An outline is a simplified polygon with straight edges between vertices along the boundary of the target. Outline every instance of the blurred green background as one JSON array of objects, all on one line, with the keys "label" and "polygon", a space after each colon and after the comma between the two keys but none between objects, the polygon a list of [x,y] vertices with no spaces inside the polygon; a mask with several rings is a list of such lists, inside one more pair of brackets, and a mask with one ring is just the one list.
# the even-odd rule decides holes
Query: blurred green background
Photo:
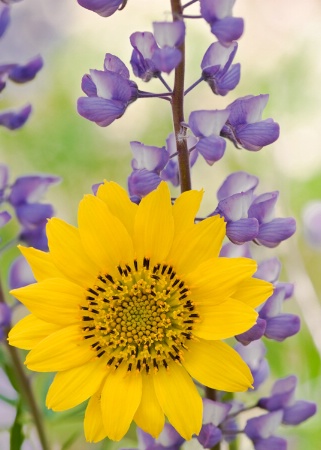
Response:
[{"label": "blurred green background", "polygon": [[[285,304],[285,311],[300,314],[302,321],[302,332],[280,344],[268,342],[268,358],[275,378],[295,373],[299,379],[297,397],[317,402],[321,406],[320,356],[321,352],[321,306],[319,300],[321,289],[321,253],[309,246],[303,239],[301,213],[308,200],[321,198],[321,150],[320,146],[321,102],[320,76],[321,60],[317,55],[321,40],[321,3],[317,0],[303,2],[243,0],[235,3],[234,14],[245,18],[245,34],[240,40],[236,61],[242,64],[242,79],[237,89],[224,98],[216,98],[205,84],[197,87],[186,99],[186,120],[193,109],[210,109],[223,108],[237,97],[249,94],[270,93],[270,99],[263,118],[273,117],[281,126],[281,136],[277,142],[257,153],[237,150],[229,143],[224,159],[211,168],[199,160],[193,172],[193,188],[205,188],[204,215],[216,207],[216,190],[231,171],[244,170],[261,177],[258,193],[280,189],[278,216],[295,216],[298,223],[297,235],[274,250],[260,249],[256,251],[258,259],[279,256],[283,265],[281,281],[294,281],[297,295]],[[130,0],[124,10],[104,19],[80,7],[75,0],[60,2],[53,0],[26,0],[12,7],[12,24],[6,35],[0,42],[0,62],[22,62],[39,53],[44,56],[45,66],[34,81],[25,85],[9,85],[2,95],[1,108],[18,107],[30,101],[33,105],[34,111],[27,125],[19,131],[0,130],[0,162],[9,165],[12,178],[28,173],[48,173],[62,176],[62,182],[48,192],[46,199],[55,205],[56,215],[72,223],[76,223],[77,205],[84,194],[91,191],[91,185],[105,179],[118,181],[125,188],[131,160],[129,141],[136,140],[152,145],[162,146],[171,130],[170,110],[168,103],[155,99],[139,100],[129,107],[124,116],[107,128],[101,128],[79,116],[76,111],[76,99],[82,95],[80,85],[82,75],[92,68],[101,69],[105,52],[116,54],[128,65],[131,52],[128,36],[135,31],[151,31],[151,21],[168,19],[169,3],[156,0]],[[44,400],[51,379],[47,374],[33,375],[37,396],[43,412],[54,449],[59,449],[59,443],[74,439],[71,449],[120,449],[124,444],[104,442],[96,445],[84,443],[82,427],[83,408],[65,413],[53,413],[45,409]],[[205,51],[214,39],[205,23],[196,20],[188,22],[187,37],[187,86],[199,77],[199,65]],[[296,428],[282,428],[281,433],[288,438],[290,450],[319,450],[321,437],[320,419],[318,415]],[[142,89],[159,92],[163,89],[155,79],[147,85],[139,84]],[[242,450],[250,449],[250,444],[244,441],[241,445]],[[6,262],[1,268],[1,276],[6,277]],[[265,395],[270,386],[266,382]]]}]

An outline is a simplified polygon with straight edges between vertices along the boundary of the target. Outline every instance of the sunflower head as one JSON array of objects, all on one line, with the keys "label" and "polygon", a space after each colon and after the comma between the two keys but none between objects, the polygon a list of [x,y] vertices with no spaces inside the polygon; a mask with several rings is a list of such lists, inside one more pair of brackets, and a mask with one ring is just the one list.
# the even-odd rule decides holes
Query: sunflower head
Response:
[{"label": "sunflower head", "polygon": [[87,195],[79,204],[78,229],[58,219],[50,219],[47,226],[49,254],[30,248],[20,248],[33,270],[37,283],[11,292],[32,312],[11,329],[9,344],[29,350],[25,363],[30,370],[57,373],[48,393],[47,406],[55,410],[69,409],[88,399],[84,425],[87,440],[96,442],[106,437],[120,441],[133,420],[145,431],[156,437],[163,429],[165,416],[186,440],[200,431],[202,420],[202,401],[192,379],[212,388],[225,391],[243,391],[251,387],[252,375],[240,356],[222,340],[244,332],[255,324],[258,315],[254,309],[272,294],[272,284],[252,277],[256,270],[255,261],[245,258],[220,258],[219,253],[225,234],[225,223],[219,216],[211,217],[195,224],[194,219],[200,205],[203,192],[191,191],[182,194],[172,206],[169,190],[165,182],[146,196],[138,206],[130,201],[125,191],[115,183],[106,182],[98,189],[97,196]]}]

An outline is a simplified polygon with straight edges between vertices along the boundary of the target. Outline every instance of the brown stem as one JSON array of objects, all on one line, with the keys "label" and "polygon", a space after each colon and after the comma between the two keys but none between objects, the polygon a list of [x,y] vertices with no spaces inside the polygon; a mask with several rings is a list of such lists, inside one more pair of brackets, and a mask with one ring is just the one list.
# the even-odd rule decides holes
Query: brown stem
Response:
[{"label": "brown stem", "polygon": [[[28,377],[27,377],[22,363],[17,350],[15,347],[10,346],[6,338],[8,335],[10,327],[4,329],[5,338],[4,342],[7,348],[9,354],[11,358],[20,389],[20,392],[23,398],[25,399],[35,424],[43,450],[50,450],[49,444],[48,444],[44,429],[43,424],[39,410],[32,391]],[[5,303],[5,300],[2,287],[0,282],[0,302]]]},{"label": "brown stem", "polygon": [[[185,65],[185,43],[183,42],[179,49],[182,55],[182,60],[175,70],[174,86],[172,100],[172,112],[176,143],[177,147],[179,168],[181,188],[181,192],[183,192],[191,189],[191,183],[189,159],[189,154],[185,135],[187,130],[181,125],[184,121],[184,87]],[[183,10],[180,0],[171,0],[171,5],[173,20],[180,20]]]}]

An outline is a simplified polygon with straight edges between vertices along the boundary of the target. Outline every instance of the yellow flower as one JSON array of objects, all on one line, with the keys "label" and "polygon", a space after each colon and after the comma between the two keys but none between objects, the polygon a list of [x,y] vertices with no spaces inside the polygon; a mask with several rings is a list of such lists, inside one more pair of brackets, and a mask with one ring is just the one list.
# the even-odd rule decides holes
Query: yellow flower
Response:
[{"label": "yellow flower", "polygon": [[105,182],[98,190],[97,196],[86,195],[79,205],[78,229],[56,218],[48,221],[49,254],[30,248],[20,248],[33,270],[37,283],[11,292],[32,312],[12,329],[9,336],[10,344],[30,351],[25,363],[30,370],[57,373],[47,395],[47,406],[56,411],[69,409],[89,399],[84,422],[87,441],[96,442],[106,437],[118,441],[125,435],[132,421],[154,437],[158,436],[164,425],[165,416],[181,435],[187,440],[200,431],[202,419],[202,401],[192,379],[212,388],[225,391],[244,391],[251,387],[252,377],[249,369],[237,353],[222,340],[243,332],[255,324],[258,315],[254,309],[273,293],[271,284],[251,277],[256,270],[256,263],[249,258],[218,258],[225,231],[224,219],[214,216],[194,225],[194,219],[202,199],[202,192],[190,191],[182,194],[172,206],[166,182],[145,197],[138,206],[130,201],[125,191],[114,182]]}]

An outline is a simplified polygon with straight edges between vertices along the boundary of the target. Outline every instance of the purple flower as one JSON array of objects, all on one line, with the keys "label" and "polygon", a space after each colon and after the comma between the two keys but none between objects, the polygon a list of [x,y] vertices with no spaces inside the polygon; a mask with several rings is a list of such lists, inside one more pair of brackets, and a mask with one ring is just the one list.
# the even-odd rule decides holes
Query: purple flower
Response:
[{"label": "purple flower", "polygon": [[152,191],[156,189],[160,182],[162,181],[159,175],[155,172],[144,169],[137,169],[139,170],[134,170],[128,178],[128,189],[130,196],[135,196],[141,198],[145,196]]},{"label": "purple flower", "polygon": [[156,66],[152,59],[155,51],[158,47],[154,35],[150,32],[134,32],[130,37],[130,42],[134,49],[130,61],[134,74],[141,79],[146,82],[150,81],[150,78],[157,77],[160,72],[156,67]]},{"label": "purple flower", "polygon": [[212,90],[215,94],[224,96],[231,90],[235,88],[239,82],[240,78],[240,64],[235,64],[231,65],[238,47],[236,42],[229,44],[223,45],[219,42],[215,42],[208,48],[201,63],[202,73],[202,77],[209,85]]},{"label": "purple flower", "polygon": [[139,169],[146,169],[150,171],[160,172],[164,168],[167,163],[169,159],[169,154],[164,147],[161,148],[153,146],[148,146],[136,141],[130,142],[132,151],[134,155],[134,159],[132,161],[132,168],[136,170]]},{"label": "purple flower", "polygon": [[225,140],[221,137],[219,135],[229,115],[229,111],[225,110],[214,110],[210,111],[206,110],[201,110],[199,111],[193,111],[189,117],[189,126],[195,136],[199,139],[196,145],[196,151],[201,154],[209,165],[213,165],[217,161],[224,155],[226,144]]},{"label": "purple flower", "polygon": [[104,71],[95,70],[91,70],[89,75],[85,75],[82,80],[82,89],[88,97],[82,97],[78,99],[78,113],[87,119],[103,127],[110,125],[113,121],[121,117],[130,103],[137,99],[138,95],[138,89],[136,84],[129,79],[129,71],[122,61],[117,57],[110,54],[106,54],[104,65]]},{"label": "purple flower", "polygon": [[110,16],[119,9],[122,4],[123,4],[123,8],[127,2],[127,0],[77,0],[80,6],[92,11],[95,12],[103,17],[108,17]]},{"label": "purple flower", "polygon": [[10,9],[8,6],[2,5],[0,3],[0,38],[2,37],[6,30],[10,22]]},{"label": "purple flower", "polygon": [[222,131],[221,135],[231,140],[236,147],[242,147],[248,150],[257,151],[263,147],[272,143],[278,139],[279,135],[279,125],[271,119],[262,120],[262,113],[267,103],[269,97],[267,94],[255,96],[250,95],[237,99],[226,108],[231,112],[228,120]]},{"label": "purple flower", "polygon": [[244,26],[243,18],[238,18],[232,17],[232,9],[236,0],[200,0],[201,16],[210,24],[212,33],[217,37],[220,42],[229,43],[240,38],[243,32]]},{"label": "purple flower", "polygon": [[265,358],[266,348],[261,340],[256,340],[252,342],[245,346],[240,343],[236,344],[235,349],[240,355],[244,361],[248,364],[252,373],[254,380],[253,385],[255,390],[265,381],[269,374],[269,366],[267,361]]},{"label": "purple flower", "polygon": [[14,130],[22,127],[25,123],[29,117],[30,114],[32,110],[32,108],[30,104],[29,104],[19,110],[15,111],[4,111],[0,113],[0,126],[2,125],[10,130]]},{"label": "purple flower", "polygon": [[273,450],[287,450],[287,442],[283,439],[278,437],[272,436],[282,421],[283,415],[283,410],[273,412],[269,413],[248,420],[245,427],[244,431],[247,436],[251,439],[254,445],[255,450],[271,450],[273,447]]},{"label": "purple flower", "polygon": [[297,383],[297,379],[294,375],[281,379],[277,380],[274,384],[272,388],[270,397],[261,398],[258,403],[258,406],[269,411],[283,410],[283,414],[282,423],[289,425],[297,425],[311,417],[316,413],[316,405],[310,402],[301,400],[295,402],[295,391]]},{"label": "purple flower", "polygon": [[10,289],[16,289],[30,284],[36,282],[30,267],[26,260],[23,256],[18,256],[12,264],[10,268],[9,275],[9,285]]},{"label": "purple flower", "polygon": [[3,302],[0,302],[0,341],[2,341],[5,337],[6,339],[6,330],[10,327],[11,323],[11,310],[7,304]]},{"label": "purple flower", "polygon": [[317,201],[310,202],[304,207],[302,216],[303,222],[303,229],[304,235],[309,244],[314,248],[319,249],[321,248],[321,200],[315,200]]},{"label": "purple flower", "polygon": [[206,398],[203,398],[203,418],[202,422],[203,424],[200,432],[197,438],[198,442],[205,448],[210,448],[214,447],[217,443],[221,441],[222,437],[222,431],[218,427],[226,418],[228,414],[232,407],[232,405],[224,403],[217,402]]},{"label": "purple flower", "polygon": [[184,441],[184,440],[177,432],[169,423],[165,423],[164,427],[158,438],[156,439],[152,437],[147,433],[137,427],[138,445],[138,450],[179,450]]},{"label": "purple flower", "polygon": [[24,83],[29,81],[35,78],[36,74],[40,71],[43,66],[43,61],[42,57],[38,55],[30,60],[25,64],[21,65],[17,64],[9,64],[0,66],[0,72],[2,75],[6,73],[9,79],[17,83]]}]

